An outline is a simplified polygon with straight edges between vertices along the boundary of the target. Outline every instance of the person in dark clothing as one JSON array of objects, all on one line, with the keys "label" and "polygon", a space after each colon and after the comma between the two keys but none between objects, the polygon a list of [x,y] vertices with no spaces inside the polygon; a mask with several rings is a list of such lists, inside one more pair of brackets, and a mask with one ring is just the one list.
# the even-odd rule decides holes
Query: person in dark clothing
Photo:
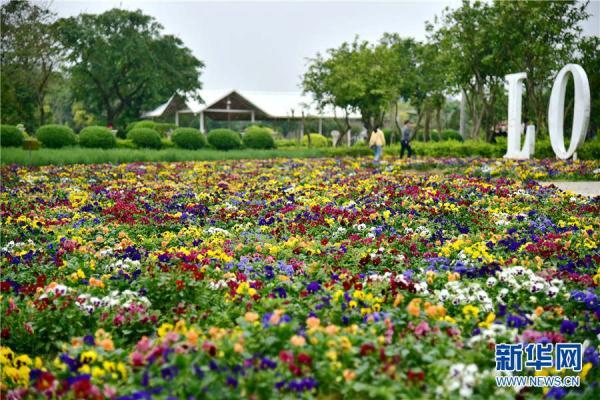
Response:
[{"label": "person in dark clothing", "polygon": [[412,155],[412,149],[410,146],[410,142],[412,138],[412,124],[410,120],[406,120],[402,129],[401,142],[401,147],[400,158],[403,158],[405,150],[407,150],[409,159]]}]

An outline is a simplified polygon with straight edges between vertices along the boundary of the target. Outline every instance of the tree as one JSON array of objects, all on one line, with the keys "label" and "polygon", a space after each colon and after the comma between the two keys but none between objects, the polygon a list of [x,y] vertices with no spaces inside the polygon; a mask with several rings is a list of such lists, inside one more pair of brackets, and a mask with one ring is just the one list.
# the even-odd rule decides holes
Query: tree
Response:
[{"label": "tree", "polygon": [[83,14],[60,21],[60,34],[62,42],[68,50],[69,70],[72,80],[74,98],[83,102],[88,110],[104,117],[108,125],[114,126],[118,125],[123,126],[128,120],[137,119],[143,110],[155,106],[176,91],[184,93],[192,91],[201,87],[199,79],[203,63],[193,56],[190,49],[186,48],[180,39],[174,36],[161,34],[163,27],[150,16],[144,15],[140,10],[134,11],[113,9],[99,15]]},{"label": "tree", "polygon": [[0,64],[2,87],[2,121],[13,124],[24,123],[31,132],[35,125],[42,125],[46,123],[45,101],[49,85],[62,59],[63,52],[56,34],[55,15],[43,3],[34,4],[21,0],[11,0],[0,7],[1,19]]},{"label": "tree", "polygon": [[586,7],[589,1],[578,2],[574,1],[533,2],[529,1],[510,2],[496,1],[493,7],[494,17],[495,44],[499,49],[503,63],[508,66],[510,72],[527,72],[527,78],[525,82],[527,100],[525,105],[529,112],[529,118],[533,117],[539,130],[547,131],[547,107],[550,90],[554,76],[563,65],[574,59],[581,30],[580,22],[588,17]]},{"label": "tree", "polygon": [[391,54],[385,46],[374,46],[365,41],[360,41],[356,39],[351,43],[344,42],[340,47],[327,50],[327,59],[320,54],[309,60],[308,69],[303,78],[303,88],[305,93],[311,93],[320,108],[329,107],[338,107],[344,110],[346,115],[344,133],[351,128],[347,117],[350,112],[357,111],[361,113],[363,125],[370,131],[374,125],[381,125],[384,118],[386,108],[395,95]]},{"label": "tree", "polygon": [[579,56],[577,61],[587,73],[590,87],[591,97],[591,110],[589,131],[594,135],[598,135],[600,128],[600,41],[600,37],[595,36],[583,38],[578,44]]},{"label": "tree", "polygon": [[[477,139],[482,128],[489,132],[492,124],[490,116],[495,108],[495,104],[499,96],[503,94],[503,84],[504,76],[509,72],[507,59],[502,55],[506,53],[504,47],[511,46],[510,42],[499,40],[497,28],[497,16],[494,10],[494,6],[486,3],[476,2],[472,4],[465,0],[460,8],[453,10],[446,9],[437,29],[434,24],[428,24],[431,43],[440,50],[440,63],[445,66],[449,84],[457,91],[464,90],[470,115],[473,121],[470,136]],[[488,126],[482,126],[486,120]]]}]

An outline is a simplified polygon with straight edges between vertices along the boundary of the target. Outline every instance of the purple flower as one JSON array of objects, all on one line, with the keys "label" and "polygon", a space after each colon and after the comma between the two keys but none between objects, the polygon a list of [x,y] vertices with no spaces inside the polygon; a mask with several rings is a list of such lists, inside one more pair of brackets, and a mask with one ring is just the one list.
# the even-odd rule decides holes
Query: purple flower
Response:
[{"label": "purple flower", "polygon": [[561,324],[560,331],[561,334],[574,334],[576,329],[578,325],[578,322],[576,321],[563,320]]},{"label": "purple flower", "polygon": [[238,385],[238,380],[231,376],[227,376],[226,380],[226,384],[231,387],[235,389]]},{"label": "purple flower", "polygon": [[307,290],[312,293],[314,293],[320,290],[321,286],[319,282],[317,281],[313,281],[307,286]]},{"label": "purple flower", "polygon": [[162,379],[171,380],[176,377],[179,372],[179,370],[176,366],[172,366],[170,367],[166,367],[161,370],[161,376],[164,378]]},{"label": "purple flower", "polygon": [[87,345],[93,346],[95,343],[94,336],[90,335],[86,335],[83,339],[83,342]]},{"label": "purple flower", "polygon": [[590,362],[596,367],[600,362],[600,356],[598,352],[592,347],[590,346],[584,351],[583,360],[583,364]]},{"label": "purple flower", "polygon": [[546,395],[547,398],[561,399],[562,398],[567,394],[566,390],[562,388],[558,387],[552,387],[552,389],[550,389]]},{"label": "purple flower", "polygon": [[510,314],[509,314],[506,319],[507,326],[517,328],[522,328],[527,326],[528,322],[526,318],[519,317],[518,315]]}]

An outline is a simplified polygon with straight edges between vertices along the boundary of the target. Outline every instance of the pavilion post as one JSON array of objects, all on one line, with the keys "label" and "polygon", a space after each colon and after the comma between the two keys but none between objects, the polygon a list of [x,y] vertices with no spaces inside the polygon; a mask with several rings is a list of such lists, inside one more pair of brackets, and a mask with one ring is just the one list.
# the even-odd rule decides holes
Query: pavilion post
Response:
[{"label": "pavilion post", "polygon": [[318,124],[318,133],[322,135],[323,133],[323,128],[322,119],[323,118],[319,117]]},{"label": "pavilion post", "polygon": [[175,125],[178,126],[179,126],[179,112],[176,112],[175,115]]},{"label": "pavilion post", "polygon": [[204,120],[204,111],[200,112],[199,121],[199,125],[200,131],[201,133],[205,133]]},{"label": "pavilion post", "polygon": [[255,121],[255,112],[253,109],[251,112],[251,123],[254,123]]}]

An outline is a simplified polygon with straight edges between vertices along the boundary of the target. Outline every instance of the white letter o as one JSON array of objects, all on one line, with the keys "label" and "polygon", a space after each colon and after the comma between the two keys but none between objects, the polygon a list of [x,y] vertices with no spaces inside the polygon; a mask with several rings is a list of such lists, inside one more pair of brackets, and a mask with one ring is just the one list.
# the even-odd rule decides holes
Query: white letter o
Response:
[{"label": "white letter o", "polygon": [[[559,159],[567,159],[571,157],[580,145],[584,142],[587,131],[589,120],[591,104],[590,91],[588,79],[586,72],[581,66],[574,64],[567,64],[559,72],[554,82],[549,103],[548,116],[548,124],[551,143],[553,149],[556,155]],[[567,73],[572,72],[574,83],[574,95],[575,101],[571,139],[568,151],[565,149],[563,128],[564,122],[564,103],[568,78]]]}]

